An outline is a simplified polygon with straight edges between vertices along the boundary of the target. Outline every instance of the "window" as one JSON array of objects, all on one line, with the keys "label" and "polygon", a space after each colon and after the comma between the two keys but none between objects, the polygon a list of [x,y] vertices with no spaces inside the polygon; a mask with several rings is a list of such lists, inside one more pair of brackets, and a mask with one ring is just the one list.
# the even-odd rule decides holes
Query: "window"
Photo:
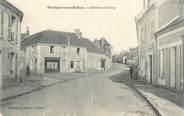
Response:
[{"label": "window", "polygon": [[16,36],[15,40],[17,43],[18,39],[18,35],[19,29],[18,31],[19,27],[19,24],[17,20],[15,21],[16,25],[16,28],[15,35],[16,33],[15,38]]},{"label": "window", "polygon": [[9,15],[8,18],[8,38],[12,39],[11,38],[11,15]]},{"label": "window", "polygon": [[77,48],[77,55],[80,55],[80,48]]},{"label": "window", "polygon": [[164,66],[164,49],[162,50],[160,50],[160,76],[158,77],[163,78]]},{"label": "window", "polygon": [[71,61],[70,64],[70,68],[74,68],[74,61]]},{"label": "window", "polygon": [[54,54],[54,46],[50,46],[50,54]]}]

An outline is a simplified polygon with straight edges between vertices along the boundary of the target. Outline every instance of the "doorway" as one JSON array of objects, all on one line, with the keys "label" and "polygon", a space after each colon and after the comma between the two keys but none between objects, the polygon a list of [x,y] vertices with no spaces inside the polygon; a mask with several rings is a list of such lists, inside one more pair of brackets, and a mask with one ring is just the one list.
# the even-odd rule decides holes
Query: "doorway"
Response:
[{"label": "doorway", "polygon": [[2,51],[0,51],[0,88],[2,85],[2,79],[3,81],[2,72]]},{"label": "doorway", "polygon": [[153,82],[153,56],[151,55],[149,55],[149,59],[148,70],[149,74],[148,72],[149,80],[150,84],[154,83]]},{"label": "doorway", "polygon": [[176,88],[176,47],[174,47],[170,49],[170,88]]}]

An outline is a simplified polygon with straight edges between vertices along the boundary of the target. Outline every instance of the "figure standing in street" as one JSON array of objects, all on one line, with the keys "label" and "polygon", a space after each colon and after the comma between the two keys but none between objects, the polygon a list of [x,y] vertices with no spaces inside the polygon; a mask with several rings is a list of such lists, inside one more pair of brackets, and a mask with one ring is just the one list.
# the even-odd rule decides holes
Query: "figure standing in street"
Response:
[{"label": "figure standing in street", "polygon": [[129,72],[130,76],[131,80],[133,76],[133,66],[130,66]]},{"label": "figure standing in street", "polygon": [[30,69],[28,65],[27,64],[26,71],[26,76],[27,78],[30,74]]}]

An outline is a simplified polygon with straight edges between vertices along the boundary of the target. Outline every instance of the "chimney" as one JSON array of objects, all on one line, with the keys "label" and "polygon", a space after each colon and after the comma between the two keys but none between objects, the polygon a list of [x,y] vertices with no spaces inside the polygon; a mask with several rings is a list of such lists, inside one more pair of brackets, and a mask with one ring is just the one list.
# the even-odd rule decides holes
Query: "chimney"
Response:
[{"label": "chimney", "polygon": [[26,36],[29,36],[30,32],[29,31],[29,27],[27,25],[26,30]]},{"label": "chimney", "polygon": [[82,32],[81,34],[80,29],[75,29],[75,33],[79,39],[82,37]]}]

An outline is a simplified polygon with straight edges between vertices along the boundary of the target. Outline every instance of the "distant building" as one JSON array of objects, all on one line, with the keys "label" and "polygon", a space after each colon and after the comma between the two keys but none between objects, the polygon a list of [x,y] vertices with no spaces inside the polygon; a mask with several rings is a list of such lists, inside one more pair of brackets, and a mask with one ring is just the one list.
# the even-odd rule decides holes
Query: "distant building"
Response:
[{"label": "distant building", "polygon": [[32,73],[39,73],[60,72],[74,72],[77,70],[79,70],[83,72],[89,69],[101,70],[105,70],[111,67],[112,60],[111,57],[106,54],[103,49],[98,48],[95,44],[88,39],[83,37],[82,38],[82,34],[79,29],[74,33],[67,32],[63,32],[50,30],[46,30],[32,35],[23,39],[22,42],[22,47],[24,48],[25,52],[26,65],[30,67]]},{"label": "distant building", "polygon": [[94,42],[97,46],[99,48],[103,50],[107,55],[112,56],[112,50],[113,48],[111,44],[103,37],[99,40],[96,39]]},{"label": "distant building", "polygon": [[[0,78],[1,84],[2,82],[2,81],[11,80],[16,80],[20,75],[20,62],[19,58],[20,46],[20,40],[21,24],[23,16],[23,12],[18,9],[7,1],[5,0],[1,0],[0,3]],[[2,83],[1,85],[0,83],[1,88],[2,87]]]},{"label": "distant building", "polygon": [[122,60],[124,64],[126,64],[138,66],[138,47],[134,48],[130,48],[129,51],[125,52],[122,57]]}]

